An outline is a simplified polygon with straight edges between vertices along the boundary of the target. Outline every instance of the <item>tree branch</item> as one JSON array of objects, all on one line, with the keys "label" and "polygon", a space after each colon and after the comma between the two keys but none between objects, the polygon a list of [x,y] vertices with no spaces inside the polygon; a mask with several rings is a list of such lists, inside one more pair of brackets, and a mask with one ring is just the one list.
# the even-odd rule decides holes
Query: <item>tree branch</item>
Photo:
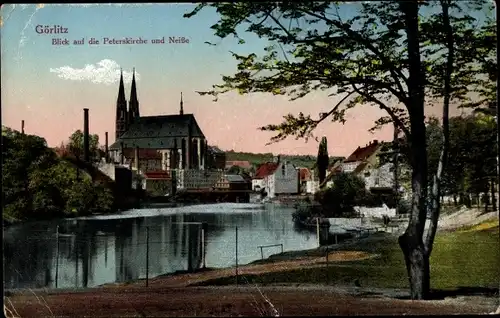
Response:
[{"label": "tree branch", "polygon": [[321,118],[318,120],[314,121],[316,125],[316,126],[320,123],[325,119],[337,111],[337,110],[344,101],[352,95],[355,91],[351,91],[336,104],[332,109]]},{"label": "tree branch", "polygon": [[410,136],[410,132],[404,124],[389,107],[379,100],[373,96],[369,94],[367,94],[363,92],[357,87],[356,88],[356,84],[352,84],[352,86],[355,92],[364,97],[369,101],[376,103],[381,109],[386,111],[393,121],[395,125],[397,125],[404,133],[407,138]]},{"label": "tree branch", "polygon": [[[361,36],[359,33],[352,30],[348,27],[338,21],[332,20],[315,13],[299,8],[298,10],[322,20],[333,25],[347,33],[349,37],[350,37],[359,43],[365,46],[382,60],[388,67],[393,78],[401,93],[404,94],[404,90],[400,81],[400,78],[404,80],[408,85],[408,80],[401,71],[397,70],[393,63],[388,59],[368,40]],[[407,102],[407,98],[401,100],[405,105]]]}]

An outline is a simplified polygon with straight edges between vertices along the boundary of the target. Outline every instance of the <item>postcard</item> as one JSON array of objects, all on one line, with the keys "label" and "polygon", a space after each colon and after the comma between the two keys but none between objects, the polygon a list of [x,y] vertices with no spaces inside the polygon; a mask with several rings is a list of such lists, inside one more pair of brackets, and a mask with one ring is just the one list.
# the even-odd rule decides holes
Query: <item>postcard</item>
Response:
[{"label": "postcard", "polygon": [[[4,306],[5,316],[117,316],[130,315],[157,316],[363,314],[479,313],[495,311],[491,295],[498,294],[498,209],[496,71],[496,35],[491,0],[478,0],[480,8],[467,1],[291,2],[192,3],[4,4],[1,8],[2,204],[4,228],[4,283],[10,304]],[[482,303],[467,307],[459,301],[415,306],[397,299],[429,300],[432,288],[460,295],[482,292]],[[70,290],[68,294],[45,295],[47,290]]]}]

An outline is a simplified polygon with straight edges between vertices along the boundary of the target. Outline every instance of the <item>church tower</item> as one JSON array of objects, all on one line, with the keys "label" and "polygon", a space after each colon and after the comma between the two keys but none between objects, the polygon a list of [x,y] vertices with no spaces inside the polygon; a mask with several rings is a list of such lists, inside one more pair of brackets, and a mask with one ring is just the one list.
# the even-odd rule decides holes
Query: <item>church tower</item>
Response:
[{"label": "church tower", "polygon": [[130,97],[129,104],[129,114],[128,112],[129,118],[129,124],[131,124],[135,119],[140,117],[139,108],[139,102],[137,96],[136,84],[135,77],[135,67],[133,70],[133,75],[132,80]]},{"label": "church tower", "polygon": [[127,113],[127,102],[125,98],[125,94],[122,69],[121,71],[120,77],[119,90],[117,99],[116,112],[116,118],[115,135],[115,139],[118,139],[127,129],[128,114]]},{"label": "church tower", "polygon": [[181,91],[180,104],[180,109],[179,114],[182,115],[184,114],[183,105],[183,98],[182,93]]}]

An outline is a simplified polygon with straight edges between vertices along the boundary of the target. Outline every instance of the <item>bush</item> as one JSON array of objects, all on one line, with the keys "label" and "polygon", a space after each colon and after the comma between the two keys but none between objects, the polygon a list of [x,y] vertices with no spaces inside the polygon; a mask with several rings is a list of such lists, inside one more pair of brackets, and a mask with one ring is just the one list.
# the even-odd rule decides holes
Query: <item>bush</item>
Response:
[{"label": "bush", "polygon": [[2,197],[3,219],[11,223],[18,221],[33,219],[45,219],[64,216],[68,214],[77,215],[109,211],[113,202],[113,196],[110,190],[104,186],[94,184],[88,174],[81,170],[77,179],[77,170],[74,165],[58,157],[52,149],[48,148],[45,140],[37,136],[22,134],[2,127],[3,156],[2,161],[3,166],[2,183]]},{"label": "bush", "polygon": [[327,214],[340,215],[346,212],[352,212],[354,206],[363,200],[366,200],[368,195],[366,190],[364,180],[353,174],[347,173],[341,173],[333,177],[333,183],[332,187],[321,190],[315,194],[315,200],[321,204],[325,211],[329,211],[329,213]]},{"label": "bush", "polygon": [[318,205],[314,205],[310,204],[311,205],[301,205],[297,207],[295,212],[292,215],[293,220],[303,222],[307,220],[308,218],[316,216],[321,216],[323,215],[323,211],[322,207]]}]

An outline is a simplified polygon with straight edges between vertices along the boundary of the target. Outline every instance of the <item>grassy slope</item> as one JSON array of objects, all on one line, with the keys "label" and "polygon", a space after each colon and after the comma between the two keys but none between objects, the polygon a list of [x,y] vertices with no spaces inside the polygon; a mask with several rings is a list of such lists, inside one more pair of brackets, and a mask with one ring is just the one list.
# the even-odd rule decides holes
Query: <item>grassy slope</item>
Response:
[{"label": "grassy slope", "polygon": [[[252,164],[257,166],[258,165],[267,162],[272,161],[273,157],[273,153],[250,153],[242,152],[226,151],[226,161],[248,161]],[[316,161],[316,155],[298,155],[292,156],[284,155],[280,158],[285,159],[298,166],[312,168]],[[330,156],[330,162],[334,163],[332,162],[341,157]]]},{"label": "grassy slope", "polygon": [[[408,283],[404,260],[395,237],[391,237],[384,235],[378,235],[370,240],[344,247],[340,250],[356,250],[365,251],[380,255],[380,257],[371,260],[347,262],[320,268],[307,268],[261,275],[247,275],[241,281],[260,284],[285,283],[326,283],[344,285],[352,285],[357,278],[362,287],[397,288],[408,288]],[[498,287],[500,258],[498,228],[484,231],[441,233],[437,236],[433,253],[431,259],[431,283],[433,289],[452,289],[460,287]],[[217,285],[234,284],[234,278],[222,278],[206,282],[203,285]],[[310,255],[318,252],[309,252]]]}]

